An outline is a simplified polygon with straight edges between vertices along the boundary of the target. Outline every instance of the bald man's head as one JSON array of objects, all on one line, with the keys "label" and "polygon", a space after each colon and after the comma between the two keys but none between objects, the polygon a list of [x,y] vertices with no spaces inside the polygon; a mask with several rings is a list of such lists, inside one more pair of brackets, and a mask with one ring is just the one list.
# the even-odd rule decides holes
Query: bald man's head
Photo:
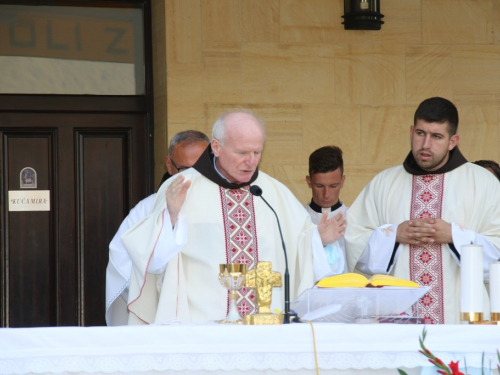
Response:
[{"label": "bald man's head", "polygon": [[165,158],[166,167],[169,174],[174,175],[184,170],[193,166],[208,146],[210,140],[204,133],[193,130],[188,130],[176,134],[172,139],[169,146],[168,154]]}]

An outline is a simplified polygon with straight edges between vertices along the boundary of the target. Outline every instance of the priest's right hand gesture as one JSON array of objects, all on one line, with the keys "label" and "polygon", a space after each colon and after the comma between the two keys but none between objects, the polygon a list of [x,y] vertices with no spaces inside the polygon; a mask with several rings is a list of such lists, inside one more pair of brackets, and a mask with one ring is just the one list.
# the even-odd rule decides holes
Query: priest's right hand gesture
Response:
[{"label": "priest's right hand gesture", "polygon": [[172,227],[174,227],[177,221],[178,216],[186,197],[189,188],[191,184],[191,180],[185,181],[185,176],[179,175],[181,176],[176,177],[167,189],[165,194],[166,198],[167,208],[171,219]]},{"label": "priest's right hand gesture", "polygon": [[324,247],[325,246],[336,241],[344,236],[344,232],[346,227],[346,220],[342,212],[340,212],[335,216],[331,218],[328,218],[328,212],[323,212],[322,216],[319,221],[317,226]]}]

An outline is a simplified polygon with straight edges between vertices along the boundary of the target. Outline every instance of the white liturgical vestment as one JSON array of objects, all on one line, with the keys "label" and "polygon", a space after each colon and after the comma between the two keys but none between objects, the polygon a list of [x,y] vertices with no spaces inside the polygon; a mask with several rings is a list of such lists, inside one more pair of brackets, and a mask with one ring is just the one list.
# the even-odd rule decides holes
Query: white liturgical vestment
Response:
[{"label": "white liturgical vestment", "polygon": [[[348,264],[351,271],[355,267],[364,273],[371,274],[391,273],[395,276],[416,281],[421,285],[432,286],[431,291],[418,302],[423,311],[429,311],[423,314],[426,323],[460,323],[460,257],[461,245],[474,244],[483,245],[484,257],[484,273],[487,280],[489,263],[498,260],[500,256],[500,185],[497,179],[485,169],[464,160],[462,164],[448,172],[443,173],[418,176],[407,172],[403,165],[393,167],[379,173],[363,190],[347,212],[346,247]],[[427,247],[410,249],[409,244],[396,244],[396,235],[398,224],[415,217],[438,217],[451,224],[453,244],[431,245]],[[488,298],[485,290],[485,317],[489,316]],[[456,153],[462,157],[457,148]]]},{"label": "white liturgical vestment", "polygon": [[[121,236],[137,223],[150,214],[152,206],[156,196],[156,192],[138,202],[136,206],[132,208],[121,224],[117,232],[110,243],[109,248],[109,260],[106,272],[106,322],[108,326],[125,325],[128,323],[128,313],[127,306],[130,277],[132,269],[132,262],[121,240]],[[160,185],[171,176],[167,171],[163,177]]]},{"label": "white liturgical vestment", "polygon": [[[343,236],[336,241],[325,246],[324,249],[327,256],[328,263],[330,264],[331,270],[330,276],[348,272],[347,261],[346,263],[345,240]],[[313,208],[313,201],[305,206],[305,208],[310,215],[313,223],[317,225],[323,214],[323,212],[317,212],[320,210],[326,210],[328,213],[328,218],[334,217],[341,212],[342,212],[345,218],[348,207],[346,205],[339,201],[339,207],[334,206],[326,208],[322,208],[317,205]]]},{"label": "white liturgical vestment", "polygon": [[[283,274],[285,269],[284,255],[275,215],[261,198],[252,196],[246,187],[235,189],[224,188],[211,181],[195,169],[191,168],[181,173],[191,184],[173,232],[165,201],[165,191],[174,179],[167,180],[159,190],[150,215],[138,223],[121,237],[133,263],[128,302],[129,324],[160,323],[177,319],[184,323],[198,323],[225,318],[228,310],[228,290],[222,287],[218,279],[220,263],[245,263],[252,269],[257,261],[271,261],[273,270]],[[292,301],[303,289],[312,287],[315,281],[329,272],[329,268],[317,228],[302,205],[284,185],[260,171],[257,178],[251,185],[258,185],[263,191],[262,195],[276,211],[280,221],[288,256],[288,264],[290,272],[290,297]],[[241,316],[254,312],[254,291],[243,288],[237,304]],[[284,310],[283,290],[274,288],[271,309]],[[157,266],[167,264],[164,268]]]},{"label": "white liturgical vestment", "polygon": [[109,246],[109,260],[106,272],[106,321],[108,326],[122,325],[126,325],[128,321],[128,312],[126,307],[128,299],[128,290],[132,266],[132,262],[121,240],[121,236],[133,226],[149,214],[157,193],[155,193],[142,200],[131,210],[118,229]]}]

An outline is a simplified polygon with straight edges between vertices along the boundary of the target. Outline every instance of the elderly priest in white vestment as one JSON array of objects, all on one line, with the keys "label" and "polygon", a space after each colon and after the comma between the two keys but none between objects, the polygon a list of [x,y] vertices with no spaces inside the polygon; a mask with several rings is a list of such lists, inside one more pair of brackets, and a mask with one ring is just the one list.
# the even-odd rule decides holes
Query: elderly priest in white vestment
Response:
[{"label": "elderly priest in white vestment", "polygon": [[[332,241],[342,229],[336,219],[324,216],[317,226],[311,223],[309,215],[300,203],[283,184],[257,169],[264,147],[265,133],[263,123],[248,112],[230,112],[220,117],[214,125],[211,144],[193,167],[166,181],[159,190],[150,215],[137,224],[121,237],[133,262],[133,268],[128,302],[129,324],[161,323],[179,320],[183,323],[201,323],[225,318],[229,303],[227,290],[218,281],[219,263],[244,263],[253,269],[257,261],[271,261],[274,270],[283,273],[285,268],[284,256],[276,218],[271,210],[262,200],[250,194],[250,185],[258,185],[263,191],[262,195],[276,211],[281,223],[288,256],[292,300],[303,290],[313,286],[314,282],[329,273],[330,268],[322,246]],[[256,311],[254,291],[242,289],[237,304],[240,315],[252,314]],[[271,309],[284,309],[283,291],[275,288]]]},{"label": "elderly priest in white vestment", "polygon": [[[500,259],[500,186],[494,176],[483,168],[468,162],[458,149],[458,112],[454,104],[443,98],[434,97],[423,101],[416,110],[414,117],[414,125],[410,127],[411,150],[403,164],[382,171],[365,187],[347,212],[346,246],[348,266],[369,274],[380,274],[389,273],[430,287],[430,291],[417,302],[418,314],[429,324],[460,323],[460,256],[461,246],[473,243],[483,246],[484,258],[484,277],[488,279],[489,263]],[[489,313],[489,306],[484,307],[485,318]],[[485,289],[484,300],[488,301]]]}]

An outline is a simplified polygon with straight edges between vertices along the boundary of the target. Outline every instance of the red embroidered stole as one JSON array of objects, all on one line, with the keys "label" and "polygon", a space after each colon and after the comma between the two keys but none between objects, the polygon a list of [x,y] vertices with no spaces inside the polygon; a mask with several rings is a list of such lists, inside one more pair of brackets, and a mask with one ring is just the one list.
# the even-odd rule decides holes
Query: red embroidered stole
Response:
[{"label": "red embroidered stole", "polygon": [[[222,214],[224,223],[226,254],[226,263],[247,264],[247,270],[255,268],[258,258],[258,251],[253,196],[249,192],[249,186],[238,189],[226,189],[219,186],[222,206]],[[237,302],[238,310],[241,316],[252,314],[256,311],[255,297],[253,289],[247,289],[244,287],[238,291],[239,295]],[[229,294],[228,292],[227,309],[226,314],[229,310]]]},{"label": "red embroidered stole", "polygon": [[[425,324],[440,324],[444,323],[444,304],[443,279],[442,245],[434,243],[422,246],[410,245],[410,255],[409,259],[410,275],[411,280],[416,282],[421,285],[430,287],[429,292],[424,295],[417,303],[414,313],[418,312],[418,316],[424,318]],[[412,185],[412,194],[410,218],[441,218],[444,186],[444,174],[436,174],[438,175],[413,176]]]}]

